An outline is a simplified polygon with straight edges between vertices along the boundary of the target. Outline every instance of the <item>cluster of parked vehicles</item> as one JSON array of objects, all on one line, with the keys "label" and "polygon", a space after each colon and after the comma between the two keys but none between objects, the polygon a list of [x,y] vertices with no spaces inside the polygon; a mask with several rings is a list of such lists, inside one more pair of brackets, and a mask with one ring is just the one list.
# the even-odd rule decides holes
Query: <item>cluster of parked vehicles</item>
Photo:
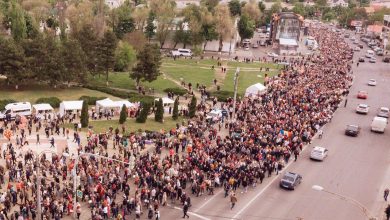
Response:
[{"label": "cluster of parked vehicles", "polygon": [[5,109],[0,112],[0,120],[4,120],[6,119],[8,121],[16,118],[18,114],[20,116],[30,117],[32,114],[32,107],[30,102],[17,102],[15,103],[10,103],[5,106]]}]

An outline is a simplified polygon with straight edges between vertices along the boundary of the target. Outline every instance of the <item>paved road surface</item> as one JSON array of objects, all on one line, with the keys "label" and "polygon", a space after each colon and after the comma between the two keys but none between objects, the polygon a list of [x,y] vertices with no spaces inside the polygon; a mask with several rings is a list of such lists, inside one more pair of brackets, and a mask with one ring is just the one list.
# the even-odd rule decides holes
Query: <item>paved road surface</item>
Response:
[{"label": "paved road surface", "polygon": [[[301,218],[306,220],[342,220],[351,219],[358,220],[366,218],[358,208],[347,202],[328,194],[310,189],[314,185],[321,185],[327,190],[345,195],[355,199],[367,207],[374,216],[383,217],[383,211],[386,204],[382,198],[384,187],[390,187],[389,163],[390,147],[390,128],[383,134],[370,133],[370,124],[378,108],[384,106],[390,106],[390,71],[390,65],[379,61],[375,64],[363,63],[356,69],[356,61],[359,56],[363,55],[366,48],[355,55],[355,63],[353,68],[355,79],[349,95],[347,108],[342,107],[338,109],[331,123],[324,128],[324,135],[321,140],[317,139],[303,152],[297,162],[292,163],[286,170],[300,173],[303,177],[303,183],[293,191],[288,191],[279,188],[280,176],[266,179],[266,183],[250,189],[248,193],[239,193],[237,207],[230,211],[229,198],[223,198],[223,193],[217,190],[217,195],[193,199],[193,206],[189,209],[199,216],[191,215],[192,219],[236,219],[255,220],[277,219],[284,220]],[[328,158],[323,162],[316,162],[309,159],[310,149],[317,145],[327,147],[330,153]],[[356,138],[344,136],[345,126],[350,123],[357,123],[362,127],[361,134]],[[173,219],[181,218],[182,214],[179,209],[163,209],[161,217]],[[355,108],[360,103],[368,103],[371,109],[368,115],[359,115],[355,113]],[[359,90],[367,90],[370,97],[366,100],[357,100],[356,95]],[[376,79],[379,84],[375,87],[369,87],[366,82],[372,78]]]}]

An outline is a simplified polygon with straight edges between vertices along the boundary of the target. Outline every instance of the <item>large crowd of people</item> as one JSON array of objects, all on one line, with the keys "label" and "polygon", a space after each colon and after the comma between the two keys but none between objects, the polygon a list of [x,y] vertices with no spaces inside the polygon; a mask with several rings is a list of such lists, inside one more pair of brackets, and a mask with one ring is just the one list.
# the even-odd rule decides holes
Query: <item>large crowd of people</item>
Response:
[{"label": "large crowd of people", "polygon": [[[319,53],[300,58],[290,59],[290,65],[277,76],[266,80],[268,91],[262,95],[242,98],[236,104],[235,120],[222,120],[218,126],[212,126],[205,121],[202,112],[196,118],[180,124],[170,131],[150,133],[133,133],[125,137],[119,129],[103,134],[88,132],[86,142],[80,141],[79,133],[74,130],[74,139],[78,141],[77,154],[88,153],[80,156],[80,161],[66,149],[57,155],[52,155],[50,159],[44,154],[39,158],[30,150],[20,153],[20,141],[16,142],[14,137],[1,154],[5,165],[0,167],[0,182],[2,187],[0,199],[0,219],[37,219],[37,193],[42,199],[42,219],[60,219],[75,212],[77,216],[95,220],[112,218],[119,219],[140,218],[141,214],[150,219],[160,219],[160,210],[169,203],[182,204],[184,212],[184,217],[188,217],[187,212],[191,205],[191,197],[214,195],[214,188],[220,188],[225,191],[224,196],[232,202],[232,209],[237,199],[234,193],[239,187],[244,191],[261,183],[263,179],[281,171],[290,160],[297,160],[304,145],[309,143],[321,126],[330,121],[341,100],[347,93],[352,81],[350,73],[353,50],[334,33],[324,28],[311,28],[311,34],[319,43],[320,49]],[[59,132],[63,120],[53,118],[49,123],[37,127],[36,134],[46,129],[49,136]],[[72,171],[75,166],[77,171],[77,190],[81,192],[74,205],[74,191]],[[233,100],[221,104],[221,107],[233,116]],[[26,134],[16,127],[13,129],[23,138]],[[29,119],[32,125],[40,124],[39,120]],[[15,122],[1,125],[11,128]],[[222,127],[228,128],[226,133],[218,131]],[[69,135],[69,131],[64,129],[63,134]],[[40,182],[40,193],[36,186]],[[35,172],[38,165],[40,173]]]}]

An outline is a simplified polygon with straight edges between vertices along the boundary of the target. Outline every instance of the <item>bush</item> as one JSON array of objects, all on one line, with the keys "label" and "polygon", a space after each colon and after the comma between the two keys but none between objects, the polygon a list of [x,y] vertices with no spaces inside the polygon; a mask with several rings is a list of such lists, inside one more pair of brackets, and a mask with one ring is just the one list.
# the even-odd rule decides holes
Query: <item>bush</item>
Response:
[{"label": "bush", "polygon": [[84,100],[82,101],[87,102],[88,105],[95,105],[97,100],[101,100],[106,98],[108,97],[102,97],[86,96],[82,96],[78,99],[80,100]]},{"label": "bush", "polygon": [[[219,100],[218,101],[222,102],[226,102],[228,98],[233,98],[234,96],[234,92],[228,91],[213,91],[215,92],[211,92],[211,96],[215,97]],[[237,98],[239,95],[240,94],[237,94]]]},{"label": "bush", "polygon": [[39,98],[34,102],[37,104],[42,103],[46,103],[50,104],[53,108],[59,108],[61,101],[59,98],[55,97],[41,97],[43,98]]},{"label": "bush", "polygon": [[178,118],[179,113],[178,108],[179,102],[179,98],[178,96],[175,100],[173,109],[172,116],[173,120],[177,120]]},{"label": "bush", "polygon": [[0,100],[0,110],[3,110],[7,104],[16,102],[18,102],[12,99],[3,99],[5,100]]},{"label": "bush", "polygon": [[164,110],[162,98],[160,98],[156,103],[155,121],[163,123],[161,122],[163,122],[163,118]]},{"label": "bush", "polygon": [[128,92],[121,90],[111,88],[107,87],[94,86],[88,85],[83,86],[88,89],[95,90],[105,93],[110,94],[110,95],[125,99],[129,99],[130,102],[142,102],[152,104],[154,100],[154,97],[140,94],[135,92]]},{"label": "bush", "polygon": [[192,118],[194,117],[196,113],[197,101],[196,97],[194,96],[193,95],[189,106],[189,117]]},{"label": "bush", "polygon": [[120,114],[119,123],[122,124],[125,122],[126,122],[127,116],[127,108],[125,104],[123,104]]},{"label": "bush", "polygon": [[80,121],[82,127],[84,128],[88,126],[89,122],[88,107],[88,103],[84,101],[82,107]]},{"label": "bush", "polygon": [[149,113],[151,106],[151,104],[149,103],[142,103],[141,105],[141,109],[140,113],[136,119],[136,122],[139,123],[145,123]]},{"label": "bush", "polygon": [[169,93],[169,92],[179,96],[182,96],[188,93],[189,92],[185,89],[181,88],[167,88],[163,90],[164,92]]}]

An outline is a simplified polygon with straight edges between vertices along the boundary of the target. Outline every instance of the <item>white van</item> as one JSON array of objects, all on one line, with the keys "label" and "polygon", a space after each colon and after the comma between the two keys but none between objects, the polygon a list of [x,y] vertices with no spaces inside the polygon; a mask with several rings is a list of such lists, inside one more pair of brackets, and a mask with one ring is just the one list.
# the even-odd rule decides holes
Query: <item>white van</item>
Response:
[{"label": "white van", "polygon": [[374,51],[370,50],[368,50],[367,49],[365,57],[366,56],[367,58],[371,58],[374,57],[375,54]]},{"label": "white van", "polygon": [[32,112],[32,108],[30,102],[19,102],[15,103],[10,103],[5,106],[5,110],[0,113],[0,119],[3,119],[7,117],[8,114],[12,119],[16,117],[16,115],[28,117],[31,116]]},{"label": "white van", "polygon": [[374,118],[371,125],[371,131],[376,132],[384,133],[386,127],[388,122],[387,118],[379,117],[374,117]]},{"label": "white van", "polygon": [[189,49],[182,49],[180,48],[176,50],[172,50],[171,52],[172,56],[180,56],[191,57],[192,55],[192,51]]}]

